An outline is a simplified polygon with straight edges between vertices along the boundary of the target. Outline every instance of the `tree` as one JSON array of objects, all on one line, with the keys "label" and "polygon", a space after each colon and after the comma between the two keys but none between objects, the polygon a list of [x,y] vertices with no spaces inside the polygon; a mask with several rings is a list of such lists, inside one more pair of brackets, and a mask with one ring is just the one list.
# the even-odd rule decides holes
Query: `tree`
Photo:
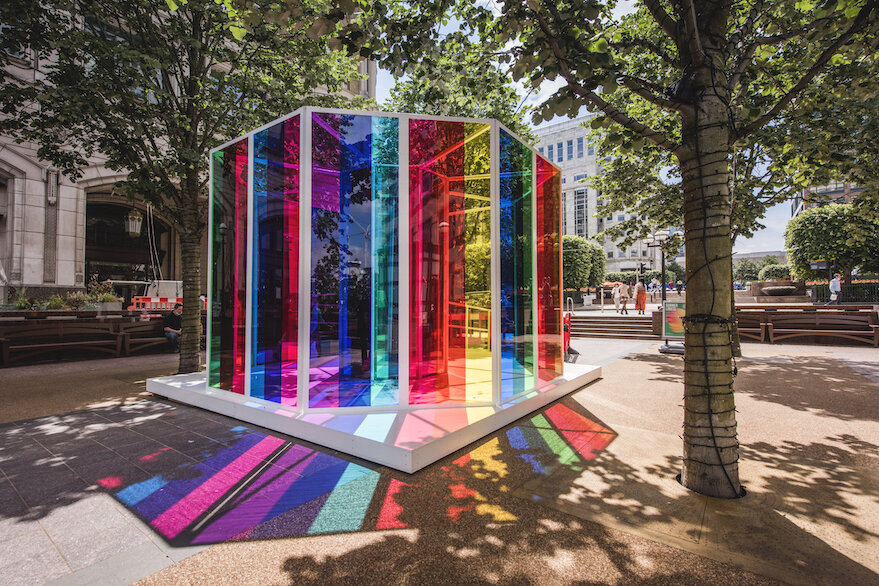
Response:
[{"label": "tree", "polygon": [[766,255],[758,261],[757,266],[759,270],[767,266],[772,265],[778,265],[779,261],[777,257],[773,255]]},{"label": "tree", "polygon": [[535,140],[527,118],[530,113],[530,107],[524,106],[508,76],[502,72],[496,56],[483,54],[480,45],[459,32],[447,35],[439,45],[439,56],[435,59],[424,59],[414,63],[405,76],[399,79],[391,90],[389,99],[382,104],[384,110],[391,111],[478,118],[492,118],[497,119],[526,140]]},{"label": "tree", "polygon": [[[831,204],[804,210],[788,223],[785,233],[785,243],[789,265],[797,279],[826,278],[828,273],[827,269],[811,270],[810,263],[816,261],[832,261],[835,268],[845,275],[846,282],[850,282],[852,271],[857,268],[867,271],[879,271],[879,222],[858,214],[853,204]],[[868,235],[865,239],[851,237],[854,232]]]},{"label": "tree", "polygon": [[745,258],[738,263],[734,268],[734,279],[738,281],[757,281],[760,268],[755,262],[750,259]]},{"label": "tree", "polygon": [[606,255],[604,250],[601,246],[594,242],[589,242],[588,249],[591,255],[591,268],[588,281],[586,286],[593,287],[598,287],[606,280]]},{"label": "tree", "polygon": [[[227,8],[213,0],[189,0],[179,5],[161,0],[60,0],[49,5],[18,0],[3,3],[3,22],[19,46],[30,46],[43,62],[44,77],[29,85],[9,75],[0,80],[0,108],[9,115],[0,125],[3,132],[39,145],[39,154],[75,179],[93,155],[105,156],[107,168],[129,172],[126,180],[115,187],[119,193],[139,197],[174,220],[181,240],[184,308],[179,372],[191,372],[199,369],[200,309],[200,246],[206,220],[207,151],[225,140],[299,107],[305,99],[319,101],[311,94],[320,84],[334,92],[355,75],[353,59],[328,49],[326,39],[306,35],[324,7],[321,1],[299,3],[299,11],[280,26],[251,12],[242,27],[230,22]],[[338,98],[320,98],[324,104],[340,104]]]},{"label": "tree", "polygon": [[[564,84],[538,111],[546,121],[558,114],[575,115],[583,104],[603,113],[602,122],[614,128],[613,139],[636,150],[648,142],[672,154],[680,175],[687,261],[688,307],[686,322],[684,450],[681,479],[684,486],[712,496],[733,497],[740,495],[731,344],[731,199],[729,179],[733,147],[795,106],[793,102],[838,53],[853,53],[876,29],[876,1],[819,5],[719,3],[706,0],[685,0],[668,5],[654,0],[646,0],[633,17],[645,23],[636,37],[607,21],[604,5],[593,3],[561,4],[534,0],[504,3],[497,18],[487,9],[469,4],[464,21],[483,31],[492,51],[509,47],[514,73],[538,85],[545,79],[561,78]],[[605,98],[621,86],[642,99],[635,108],[617,108]],[[657,70],[644,55],[658,55],[667,66]],[[657,109],[669,114],[655,125],[649,113]]]}]

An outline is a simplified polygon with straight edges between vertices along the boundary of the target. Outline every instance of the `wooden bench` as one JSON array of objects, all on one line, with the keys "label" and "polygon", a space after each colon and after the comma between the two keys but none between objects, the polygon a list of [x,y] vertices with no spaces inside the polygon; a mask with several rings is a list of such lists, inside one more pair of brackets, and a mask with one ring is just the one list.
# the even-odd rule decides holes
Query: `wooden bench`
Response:
[{"label": "wooden bench", "polygon": [[767,331],[770,343],[775,343],[781,340],[802,337],[823,337],[842,338],[867,343],[879,348],[879,320],[875,311],[850,312],[828,311],[792,311],[790,312],[766,312]]},{"label": "wooden bench", "polygon": [[161,345],[168,345],[169,343],[164,334],[164,317],[143,322],[136,322],[119,325],[119,331],[123,338],[123,351],[126,356],[142,351],[149,348]]},{"label": "wooden bench", "polygon": [[123,338],[116,330],[115,325],[111,323],[64,321],[41,321],[33,323],[26,322],[0,327],[0,365],[5,366],[37,356],[52,353],[60,354],[64,350],[86,350],[107,353],[117,357],[121,355]]},{"label": "wooden bench", "polygon": [[736,316],[737,326],[740,338],[749,338],[760,342],[764,342],[766,338],[765,333],[765,312],[761,310],[754,311],[744,310],[737,310]]}]

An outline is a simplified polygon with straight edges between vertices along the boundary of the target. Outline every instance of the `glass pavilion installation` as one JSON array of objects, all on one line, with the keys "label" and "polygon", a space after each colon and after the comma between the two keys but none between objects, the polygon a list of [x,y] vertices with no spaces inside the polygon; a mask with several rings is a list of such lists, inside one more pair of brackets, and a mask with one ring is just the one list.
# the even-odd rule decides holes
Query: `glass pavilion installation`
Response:
[{"label": "glass pavilion installation", "polygon": [[410,472],[417,469],[599,377],[598,367],[564,364],[562,350],[560,171],[496,121],[350,111],[306,107],[218,148],[211,152],[208,373],[151,379],[149,390]]}]

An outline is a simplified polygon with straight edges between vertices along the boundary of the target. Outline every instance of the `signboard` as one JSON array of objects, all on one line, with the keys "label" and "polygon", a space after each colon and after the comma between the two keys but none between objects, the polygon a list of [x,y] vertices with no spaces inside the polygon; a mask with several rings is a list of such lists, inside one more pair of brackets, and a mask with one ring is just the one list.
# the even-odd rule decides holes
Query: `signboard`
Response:
[{"label": "signboard", "polygon": [[662,335],[663,339],[675,339],[684,340],[684,327],[683,318],[685,314],[685,301],[676,301],[666,300],[663,305],[663,331]]}]

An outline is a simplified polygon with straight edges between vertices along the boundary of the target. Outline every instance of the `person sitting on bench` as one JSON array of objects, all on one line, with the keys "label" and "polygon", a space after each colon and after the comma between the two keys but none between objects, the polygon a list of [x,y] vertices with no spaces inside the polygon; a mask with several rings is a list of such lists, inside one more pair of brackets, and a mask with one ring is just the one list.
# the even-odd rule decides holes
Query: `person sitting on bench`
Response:
[{"label": "person sitting on bench", "polygon": [[183,305],[180,303],[176,303],[171,312],[166,315],[164,319],[164,335],[168,340],[174,352],[180,352],[179,338],[182,330],[182,319]]}]

